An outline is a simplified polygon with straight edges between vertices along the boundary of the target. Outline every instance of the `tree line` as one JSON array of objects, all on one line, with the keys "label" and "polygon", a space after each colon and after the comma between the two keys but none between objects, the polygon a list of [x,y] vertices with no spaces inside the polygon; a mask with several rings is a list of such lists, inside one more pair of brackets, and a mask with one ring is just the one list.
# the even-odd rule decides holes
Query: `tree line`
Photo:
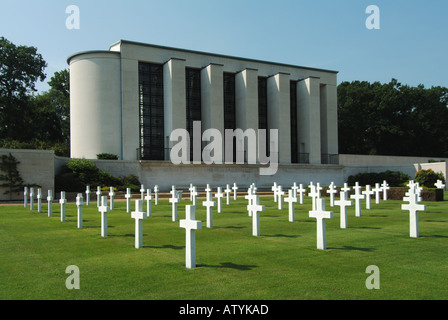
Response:
[{"label": "tree line", "polygon": [[45,92],[37,94],[36,83],[46,79],[45,69],[48,65],[35,47],[17,45],[0,36],[0,148],[19,149],[53,149],[57,155],[69,156],[70,150],[69,85],[69,73],[67,69],[55,73],[48,82],[50,89]]},{"label": "tree line", "polygon": [[[371,83],[364,81],[342,82],[338,87],[338,108],[339,152],[347,154],[359,154],[411,156],[448,157],[448,89],[441,86],[426,88],[422,85],[413,87],[399,83],[395,78],[388,83],[382,84],[378,82]],[[48,83],[50,87],[49,91],[37,94],[36,83],[46,79],[45,69],[48,65],[35,47],[16,45],[0,36],[0,148],[45,149],[53,149],[59,155],[69,157],[70,150],[69,71],[66,69],[55,73]]]},{"label": "tree line", "polygon": [[338,104],[339,152],[343,154],[361,154],[407,156],[448,157],[448,89],[441,86],[426,88],[422,85],[414,87],[402,84],[393,78],[389,83],[383,84],[377,82],[371,83],[364,81],[342,82],[338,87]]}]

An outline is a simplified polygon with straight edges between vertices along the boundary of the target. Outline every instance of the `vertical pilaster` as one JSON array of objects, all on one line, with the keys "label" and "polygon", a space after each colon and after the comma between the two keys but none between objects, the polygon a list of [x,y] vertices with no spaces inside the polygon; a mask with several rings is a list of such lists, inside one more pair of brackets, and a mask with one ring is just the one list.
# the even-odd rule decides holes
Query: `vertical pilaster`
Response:
[{"label": "vertical pilaster", "polygon": [[[169,141],[169,137],[172,131],[179,128],[186,129],[186,102],[185,79],[185,60],[176,58],[172,58],[164,64],[164,123],[165,145],[165,149],[171,149],[173,145],[173,142]],[[165,159],[169,159],[169,155],[165,154]]]},{"label": "vertical pilaster", "polygon": [[[291,163],[291,155],[290,118],[290,75],[286,73],[279,73],[268,78],[267,87],[268,85],[268,129],[278,129],[278,153],[279,151],[278,159],[280,163]],[[270,151],[272,152],[272,147]]]},{"label": "vertical pilaster", "polygon": [[[246,69],[236,74],[235,81],[236,113],[236,127],[245,131],[248,129],[253,129],[257,134],[258,126],[258,70],[254,69]],[[245,143],[245,162],[248,163],[248,147]],[[258,153],[255,157],[258,163]]]},{"label": "vertical pilaster", "polygon": [[[220,131],[222,137],[224,137],[224,109],[223,86],[223,66],[219,64],[210,64],[201,70],[201,102],[202,106],[201,111],[202,127],[202,131],[209,129],[216,129]],[[224,141],[222,142],[223,148],[221,153],[223,158],[217,160],[215,157],[215,161],[224,161]],[[206,141],[205,144],[209,144]]]},{"label": "vertical pilaster", "polygon": [[319,78],[309,77],[298,82],[297,87],[298,109],[298,132],[299,152],[309,154],[309,164],[321,164],[321,139],[320,104],[320,82]]}]

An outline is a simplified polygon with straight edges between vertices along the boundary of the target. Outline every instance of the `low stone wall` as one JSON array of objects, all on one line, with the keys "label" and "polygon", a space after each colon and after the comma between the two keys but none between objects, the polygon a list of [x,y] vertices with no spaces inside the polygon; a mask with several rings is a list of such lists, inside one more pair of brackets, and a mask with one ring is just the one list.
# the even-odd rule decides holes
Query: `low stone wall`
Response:
[{"label": "low stone wall", "polygon": [[[54,170],[55,156],[54,151],[50,150],[26,150],[4,149],[0,149],[0,156],[12,154],[20,163],[18,166],[18,170],[23,180],[25,185],[39,185],[42,189],[42,194],[46,197],[48,189],[54,190],[54,176],[55,168]],[[0,201],[19,200],[23,200],[23,191],[12,194],[10,199],[10,194],[3,194],[8,189],[4,187],[0,187]]]}]

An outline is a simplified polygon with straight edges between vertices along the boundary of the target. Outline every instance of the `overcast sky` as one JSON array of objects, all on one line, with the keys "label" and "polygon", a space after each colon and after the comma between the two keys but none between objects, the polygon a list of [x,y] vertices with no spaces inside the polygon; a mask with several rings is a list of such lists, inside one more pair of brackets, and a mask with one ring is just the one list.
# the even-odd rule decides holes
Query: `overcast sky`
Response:
[{"label": "overcast sky", "polygon": [[[394,77],[404,84],[448,87],[448,1],[444,0],[262,0],[104,0],[18,0],[10,1],[0,0],[0,35],[18,45],[36,46],[48,64],[46,82],[37,86],[41,90],[48,90],[47,82],[55,72],[68,67],[66,61],[68,56],[76,52],[92,50],[107,50],[111,44],[121,39],[194,50],[339,71],[338,82],[358,80],[388,82]],[[379,29],[368,29],[365,21],[372,15],[365,12],[368,5],[376,5],[379,10]],[[67,29],[66,20],[72,16],[65,11],[70,4],[79,7],[79,29]]]}]

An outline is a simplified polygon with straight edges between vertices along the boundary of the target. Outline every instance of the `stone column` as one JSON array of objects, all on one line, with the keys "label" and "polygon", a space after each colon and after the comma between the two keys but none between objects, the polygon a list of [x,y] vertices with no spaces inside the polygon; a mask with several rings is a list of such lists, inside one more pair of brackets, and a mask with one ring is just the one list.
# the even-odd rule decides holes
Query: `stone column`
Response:
[{"label": "stone column", "polygon": [[[172,131],[179,128],[186,129],[186,104],[185,71],[185,60],[176,58],[172,58],[164,64],[164,124],[165,144],[165,148],[172,148],[173,144],[169,139]],[[165,159],[169,160],[169,154],[165,153]]]},{"label": "stone column", "polygon": [[270,77],[269,77],[267,82],[268,92],[268,129],[278,129],[278,153],[279,151],[278,159],[279,163],[291,163],[291,148],[290,125],[290,75],[286,73],[278,73]]},{"label": "stone column", "polygon": [[[224,109],[223,86],[223,65],[217,64],[210,64],[201,70],[201,116],[202,132],[208,129],[216,129],[220,131],[222,137],[224,137]],[[215,159],[215,162],[224,161],[224,141],[222,141],[222,147],[221,154],[223,156],[219,159]],[[204,146],[209,144],[209,141],[203,142]]]},{"label": "stone column", "polygon": [[[236,115],[236,127],[245,131],[248,129],[253,129],[257,134],[258,126],[258,70],[248,68],[236,74],[235,81]],[[245,162],[248,163],[248,147],[245,143]],[[256,162],[258,162],[258,152],[256,152]]]},{"label": "stone column", "polygon": [[298,133],[299,153],[309,153],[309,164],[321,164],[321,141],[320,118],[320,78],[309,77],[298,82],[297,87],[298,109]]}]

